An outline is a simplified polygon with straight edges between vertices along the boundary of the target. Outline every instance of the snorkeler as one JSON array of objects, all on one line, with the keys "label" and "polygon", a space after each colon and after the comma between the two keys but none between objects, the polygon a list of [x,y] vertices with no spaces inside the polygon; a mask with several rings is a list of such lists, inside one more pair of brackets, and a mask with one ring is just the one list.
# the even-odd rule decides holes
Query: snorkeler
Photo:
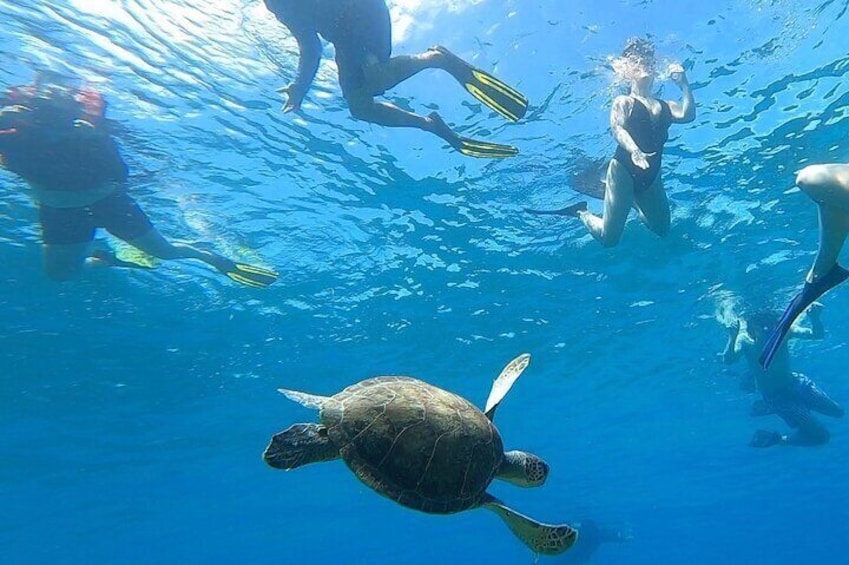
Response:
[{"label": "snorkeler", "polygon": [[519,153],[516,147],[460,137],[446,124],[436,111],[424,116],[406,111],[386,101],[377,102],[374,98],[425,69],[438,68],[450,73],[473,96],[506,119],[516,122],[526,114],[528,102],[522,94],[486,72],[472,66],[443,47],[434,47],[421,54],[409,56],[391,56],[391,25],[389,12],[384,0],[265,0],[266,6],[290,31],[297,41],[300,50],[298,70],[294,82],[279,90],[288,96],[283,112],[297,111],[312,83],[319,65],[322,47],[319,35],[334,45],[340,85],[353,118],[384,126],[415,128],[437,135],[466,156],[489,158],[505,158]]},{"label": "snorkeler", "polygon": [[86,263],[108,266],[137,267],[142,266],[118,259],[110,249],[93,248],[95,230],[100,227],[136,248],[159,259],[196,259],[204,262],[236,282],[252,287],[265,288],[277,279],[277,273],[263,268],[239,263],[213,252],[183,243],[171,243],[160,234],[133,198],[126,193],[128,169],[111,134],[109,120],[105,118],[106,104],[101,94],[95,90],[50,84],[37,80],[34,85],[10,88],[7,94],[0,97],[0,164],[26,181],[39,210],[46,275],[61,282],[78,276]]},{"label": "snorkeler", "polygon": [[588,211],[587,202],[583,201],[563,209],[550,211],[526,210],[533,213],[543,213],[577,217],[584,223],[592,236],[606,247],[613,247],[619,242],[631,207],[636,208],[641,219],[650,229],[661,237],[666,235],[670,226],[670,209],[660,170],[664,145],[668,138],[668,129],[672,123],[689,123],[695,119],[695,102],[682,65],[674,64],[669,67],[670,79],[683,91],[681,103],[656,99],[652,91],[655,77],[655,49],[651,42],[643,38],[632,38],[627,41],[621,57],[614,64],[615,71],[630,80],[630,94],[616,97],[611,110],[610,119],[612,134],[618,145],[614,156],[609,162],[605,183],[603,216],[599,217]]},{"label": "snorkeler", "polygon": [[797,174],[796,185],[810,197],[818,206],[820,231],[818,252],[801,291],[794,297],[763,347],[760,362],[764,370],[770,366],[788,331],[798,316],[812,303],[827,292],[849,278],[849,272],[837,263],[840,252],[849,232],[849,164],[824,164],[805,167]]},{"label": "snorkeler", "polygon": [[[790,370],[790,360],[787,347],[780,348],[771,367],[763,372],[756,357],[767,337],[769,332],[778,316],[777,312],[761,311],[754,314],[746,320],[746,331],[741,334],[739,319],[728,329],[729,335],[727,344],[722,356],[725,364],[733,364],[743,355],[746,359],[751,373],[762,396],[762,400],[756,401],[752,407],[751,416],[779,415],[790,427],[797,429],[796,433],[790,436],[774,431],[760,429],[756,431],[749,445],[755,447],[768,447],[781,444],[803,446],[821,445],[829,442],[830,434],[821,422],[813,415],[812,410],[831,417],[839,418],[844,415],[844,409],[824,392],[810,379],[803,375]],[[817,303],[809,309],[810,328],[793,326],[789,333],[797,339],[822,339],[824,332],[820,316],[821,305]]]}]

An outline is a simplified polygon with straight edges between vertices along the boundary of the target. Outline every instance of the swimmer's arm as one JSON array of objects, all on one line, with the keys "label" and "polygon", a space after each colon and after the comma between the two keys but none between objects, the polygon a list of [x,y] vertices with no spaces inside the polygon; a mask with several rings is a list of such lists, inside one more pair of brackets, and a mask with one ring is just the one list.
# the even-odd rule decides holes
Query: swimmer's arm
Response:
[{"label": "swimmer's arm", "polygon": [[724,363],[729,365],[734,363],[739,360],[743,352],[744,346],[748,345],[749,340],[746,335],[740,335],[740,321],[736,319],[733,324],[727,328],[728,334],[728,340],[722,355]]},{"label": "swimmer's arm", "polygon": [[696,115],[695,103],[691,88],[683,68],[679,65],[675,64],[670,66],[670,75],[673,81],[678,85],[682,92],[682,99],[680,103],[673,101],[668,102],[673,123],[687,123],[691,122],[695,119]]},{"label": "swimmer's arm", "polygon": [[285,25],[296,40],[299,48],[299,58],[298,67],[294,81],[280,90],[288,95],[288,99],[284,107],[285,112],[298,110],[315,77],[320,61],[322,50],[321,42],[316,29],[304,12],[307,6],[306,4],[296,4],[266,0],[266,5],[279,21]]},{"label": "swimmer's arm", "polygon": [[614,100],[610,115],[610,125],[613,136],[617,143],[631,155],[641,151],[631,136],[625,128],[625,121],[630,114],[633,106],[633,99],[628,96],[618,96]]},{"label": "swimmer's arm", "polygon": [[322,47],[318,34],[314,31],[291,29],[299,45],[299,62],[296,76],[294,81],[287,89],[289,97],[286,107],[295,110],[299,108],[315,77],[320,62]]}]

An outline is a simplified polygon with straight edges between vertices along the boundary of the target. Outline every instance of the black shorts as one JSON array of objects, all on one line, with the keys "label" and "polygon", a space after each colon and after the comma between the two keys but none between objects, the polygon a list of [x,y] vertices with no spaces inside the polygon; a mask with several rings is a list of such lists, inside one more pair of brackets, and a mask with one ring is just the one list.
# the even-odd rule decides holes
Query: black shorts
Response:
[{"label": "black shorts", "polygon": [[797,429],[806,427],[811,418],[811,410],[833,417],[841,417],[844,410],[811,380],[803,375],[794,372],[793,381],[784,388],[774,393],[762,396],[769,409],[779,416],[790,426]]},{"label": "black shorts", "polygon": [[93,240],[97,228],[104,228],[113,235],[125,241],[131,241],[147,233],[153,226],[149,219],[134,200],[123,189],[119,189],[108,196],[88,206],[73,208],[58,208],[41,205],[39,211],[44,244],[73,244],[86,243]]},{"label": "black shorts", "polygon": [[[345,97],[365,86],[364,67],[372,62],[387,62],[391,56],[391,23],[389,11],[384,0],[348,0],[339,14],[333,36],[340,87]],[[376,96],[380,92],[368,93]]]}]

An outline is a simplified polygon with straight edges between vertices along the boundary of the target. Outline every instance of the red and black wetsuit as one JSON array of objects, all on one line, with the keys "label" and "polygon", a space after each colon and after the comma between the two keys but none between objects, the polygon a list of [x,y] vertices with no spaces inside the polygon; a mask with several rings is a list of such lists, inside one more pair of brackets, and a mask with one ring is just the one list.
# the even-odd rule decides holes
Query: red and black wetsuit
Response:
[{"label": "red and black wetsuit", "polygon": [[18,175],[31,185],[45,191],[81,192],[115,183],[115,190],[103,199],[84,207],[56,207],[39,204],[44,243],[51,244],[73,244],[91,241],[97,227],[103,227],[121,239],[132,240],[146,233],[152,226],[146,215],[126,193],[123,186],[128,177],[128,169],[110,132],[105,116],[105,103],[98,93],[86,90],[38,95],[32,87],[18,87],[11,90],[4,100],[6,115],[0,127],[0,163],[8,170]]}]

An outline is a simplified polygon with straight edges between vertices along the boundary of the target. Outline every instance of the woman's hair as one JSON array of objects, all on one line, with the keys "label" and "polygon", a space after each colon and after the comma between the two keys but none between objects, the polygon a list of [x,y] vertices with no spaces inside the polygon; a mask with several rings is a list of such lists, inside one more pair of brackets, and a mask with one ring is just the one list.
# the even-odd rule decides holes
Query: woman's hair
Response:
[{"label": "woman's hair", "polygon": [[646,71],[653,75],[655,71],[656,60],[654,43],[647,37],[639,37],[635,36],[627,40],[620,56],[610,58],[610,63],[616,77],[616,82],[620,84],[626,84]]},{"label": "woman's hair", "polygon": [[635,36],[628,39],[622,52],[622,57],[636,64],[640,64],[653,69],[655,64],[655,47],[653,42],[646,37],[639,37]]}]

